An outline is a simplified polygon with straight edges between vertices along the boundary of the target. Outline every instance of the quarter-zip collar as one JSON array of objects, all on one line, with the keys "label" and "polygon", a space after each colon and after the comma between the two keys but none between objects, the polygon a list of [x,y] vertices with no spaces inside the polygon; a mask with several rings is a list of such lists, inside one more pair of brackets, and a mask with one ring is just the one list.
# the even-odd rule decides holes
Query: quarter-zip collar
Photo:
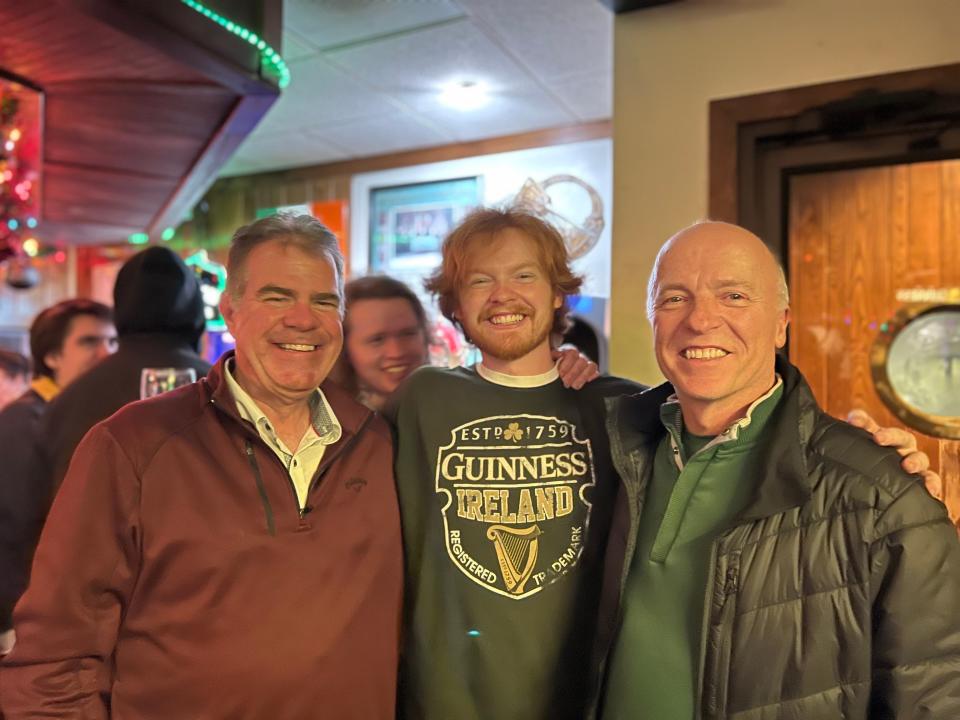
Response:
[{"label": "quarter-zip collar", "polygon": [[[813,427],[815,402],[808,389],[801,385],[799,372],[788,362],[777,355],[775,369],[783,382],[783,397],[774,410],[756,449],[758,461],[756,490],[749,504],[737,517],[737,522],[759,519],[802,505],[811,495],[811,483],[802,449],[809,445]],[[660,408],[674,393],[671,383],[665,383],[643,393],[615,400],[616,433],[623,439],[617,444],[626,454],[657,442],[666,431],[660,419]]]}]

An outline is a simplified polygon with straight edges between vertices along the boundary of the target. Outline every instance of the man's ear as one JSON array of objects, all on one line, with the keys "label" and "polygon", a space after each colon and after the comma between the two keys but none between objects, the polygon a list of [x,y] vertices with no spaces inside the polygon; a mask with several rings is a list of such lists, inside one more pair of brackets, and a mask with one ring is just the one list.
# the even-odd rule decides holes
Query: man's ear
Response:
[{"label": "man's ear", "polygon": [[787,338],[787,328],[791,319],[789,308],[783,309],[781,317],[779,317],[777,321],[776,346],[779,349],[785,346]]},{"label": "man's ear", "polygon": [[223,292],[219,302],[219,310],[224,320],[228,327],[232,327],[235,311],[232,297],[229,292]]},{"label": "man's ear", "polygon": [[55,351],[47,353],[43,358],[43,363],[53,371],[55,375],[58,370],[61,363],[62,355],[62,351]]}]

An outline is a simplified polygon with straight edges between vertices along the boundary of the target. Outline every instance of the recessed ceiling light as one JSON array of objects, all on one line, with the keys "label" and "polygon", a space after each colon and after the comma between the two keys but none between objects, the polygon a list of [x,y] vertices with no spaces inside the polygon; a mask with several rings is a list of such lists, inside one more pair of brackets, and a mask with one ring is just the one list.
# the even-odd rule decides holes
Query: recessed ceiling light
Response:
[{"label": "recessed ceiling light", "polygon": [[470,80],[460,80],[443,85],[439,97],[439,101],[446,106],[462,111],[470,111],[478,109],[486,105],[490,99],[488,89],[484,82]]}]

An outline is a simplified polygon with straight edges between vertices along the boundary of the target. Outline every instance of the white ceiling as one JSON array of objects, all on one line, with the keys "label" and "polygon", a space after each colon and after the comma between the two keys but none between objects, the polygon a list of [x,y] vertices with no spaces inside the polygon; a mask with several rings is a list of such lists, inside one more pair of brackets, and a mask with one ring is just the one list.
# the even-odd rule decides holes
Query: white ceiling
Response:
[{"label": "white ceiling", "polygon": [[[238,175],[335,161],[536,130],[611,117],[613,13],[597,0],[284,0],[283,55],[290,67],[291,81],[279,100],[222,171],[220,175]],[[463,80],[480,81],[492,90],[490,103],[476,111],[461,111],[444,106],[437,98],[444,83]]]}]

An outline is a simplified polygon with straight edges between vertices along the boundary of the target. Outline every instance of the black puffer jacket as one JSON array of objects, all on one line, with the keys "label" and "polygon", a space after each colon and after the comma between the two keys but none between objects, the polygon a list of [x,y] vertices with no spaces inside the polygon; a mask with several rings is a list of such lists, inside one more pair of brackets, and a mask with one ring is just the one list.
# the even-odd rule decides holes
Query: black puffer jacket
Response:
[{"label": "black puffer jacket", "polygon": [[[714,541],[711,577],[707,585],[697,718],[751,720],[855,720],[859,718],[960,718],[960,543],[942,505],[928,496],[921,483],[901,470],[897,453],[877,447],[865,433],[827,415],[818,407],[807,384],[793,365],[777,360],[785,385],[783,398],[768,426],[768,442],[757,452],[757,494],[735,523]],[[604,593],[608,611],[618,606],[635,545],[636,529],[655,450],[664,432],[657,409],[673,390],[668,384],[645,393],[613,401],[608,421],[614,462],[625,481],[612,533],[626,542],[611,542]],[[625,557],[615,550],[627,546]]]}]

